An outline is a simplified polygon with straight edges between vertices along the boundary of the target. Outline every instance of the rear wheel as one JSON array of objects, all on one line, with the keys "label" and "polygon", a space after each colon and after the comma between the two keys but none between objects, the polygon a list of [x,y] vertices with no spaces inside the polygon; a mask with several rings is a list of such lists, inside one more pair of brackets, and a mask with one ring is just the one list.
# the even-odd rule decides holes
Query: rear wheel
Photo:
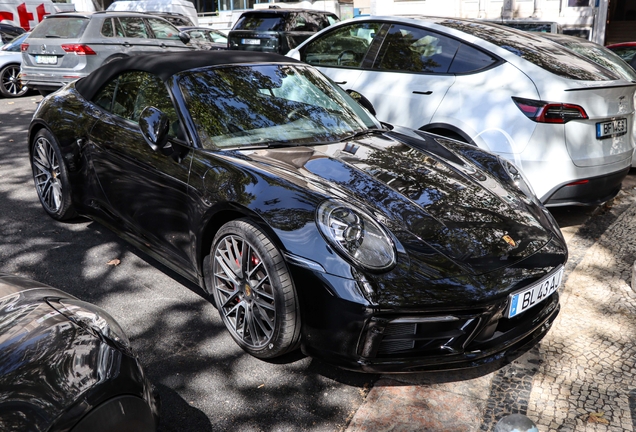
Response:
[{"label": "rear wheel", "polygon": [[211,251],[213,296],[223,322],[238,345],[255,357],[264,359],[280,356],[296,348],[300,332],[300,317],[297,297],[293,282],[280,252],[263,232],[253,223],[245,218],[225,223],[216,234]]},{"label": "rear wheel", "polygon": [[36,190],[41,203],[45,211],[56,220],[67,220],[76,216],[71,201],[71,189],[67,170],[62,158],[61,152],[54,136],[47,129],[42,129],[34,137],[31,150],[31,163]]},{"label": "rear wheel", "polygon": [[0,93],[5,97],[19,97],[24,95],[28,90],[27,86],[23,86],[19,77],[20,69],[20,65],[13,64],[5,67],[0,71]]}]

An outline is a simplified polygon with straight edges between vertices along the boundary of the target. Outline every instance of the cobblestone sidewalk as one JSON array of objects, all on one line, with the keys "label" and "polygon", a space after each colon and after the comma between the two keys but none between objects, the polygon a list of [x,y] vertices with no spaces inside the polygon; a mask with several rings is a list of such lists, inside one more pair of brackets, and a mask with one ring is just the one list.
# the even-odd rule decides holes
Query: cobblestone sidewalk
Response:
[{"label": "cobblestone sidewalk", "polygon": [[537,347],[500,370],[473,377],[467,372],[409,375],[384,377],[375,383],[362,407],[358,410],[347,428],[347,432],[410,431],[491,431],[500,418],[509,413],[524,413],[537,424],[541,432],[566,431],[636,431],[636,294],[630,287],[632,267],[636,259],[636,192],[631,185],[610,206],[602,208],[568,243],[570,254],[561,301],[561,312],[549,333]]}]

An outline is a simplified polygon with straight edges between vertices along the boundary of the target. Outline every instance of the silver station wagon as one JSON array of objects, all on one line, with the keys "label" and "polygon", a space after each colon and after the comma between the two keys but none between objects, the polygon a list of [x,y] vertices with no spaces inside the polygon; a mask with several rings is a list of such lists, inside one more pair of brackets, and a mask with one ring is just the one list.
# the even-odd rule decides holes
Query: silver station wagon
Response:
[{"label": "silver station wagon", "polygon": [[22,56],[21,77],[23,84],[44,94],[54,91],[67,83],[86,76],[103,64],[133,55],[171,51],[181,51],[194,49],[186,45],[190,37],[162,18],[141,13],[128,12],[104,11],[91,13],[63,13],[47,16],[33,31],[21,46]]}]

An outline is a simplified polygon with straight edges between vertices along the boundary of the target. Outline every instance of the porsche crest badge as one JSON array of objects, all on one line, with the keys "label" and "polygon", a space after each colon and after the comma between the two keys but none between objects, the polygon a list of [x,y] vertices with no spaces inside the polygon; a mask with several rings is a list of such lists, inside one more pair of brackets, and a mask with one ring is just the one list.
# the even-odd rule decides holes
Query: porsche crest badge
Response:
[{"label": "porsche crest badge", "polygon": [[510,236],[506,234],[502,238],[505,242],[509,244],[510,246],[515,247],[517,246],[517,244],[514,239]]}]

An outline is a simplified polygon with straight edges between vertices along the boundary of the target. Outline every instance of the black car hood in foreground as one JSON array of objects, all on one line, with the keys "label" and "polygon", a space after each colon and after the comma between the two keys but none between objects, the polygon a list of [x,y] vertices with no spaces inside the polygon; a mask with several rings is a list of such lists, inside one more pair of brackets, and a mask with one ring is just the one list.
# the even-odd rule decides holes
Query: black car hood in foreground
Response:
[{"label": "black car hood in foreground", "polygon": [[[557,236],[561,244],[562,239],[546,211],[534,201],[525,196],[512,182],[497,157],[464,144],[428,134],[415,135],[406,130],[396,128],[396,132],[379,133],[336,144],[261,150],[246,153],[253,160],[265,165],[277,175],[302,182],[307,189],[319,190],[370,211],[397,237],[397,249],[406,251],[412,262],[419,259],[442,269],[436,278],[464,275],[479,275],[513,265],[533,255]],[[435,275],[429,272],[428,277],[435,279]],[[561,261],[566,257],[562,252]]]},{"label": "black car hood in foreground", "polygon": [[[0,431],[33,431],[64,430],[76,423],[85,412],[92,408],[94,403],[103,401],[103,397],[95,394],[96,385],[112,379],[120,387],[116,392],[126,393],[128,383],[116,380],[118,376],[126,376],[129,372],[120,350],[114,348],[89,331],[76,325],[52,306],[56,299],[76,299],[64,292],[34,281],[0,273]],[[136,390],[128,389],[132,395]],[[146,378],[139,376],[140,381]]]}]

